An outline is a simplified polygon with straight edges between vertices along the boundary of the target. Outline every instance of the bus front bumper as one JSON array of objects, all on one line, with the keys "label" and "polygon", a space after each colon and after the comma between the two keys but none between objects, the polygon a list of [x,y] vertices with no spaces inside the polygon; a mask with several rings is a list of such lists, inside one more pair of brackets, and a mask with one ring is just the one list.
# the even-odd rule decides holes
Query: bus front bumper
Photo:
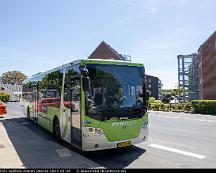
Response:
[{"label": "bus front bumper", "polygon": [[144,142],[148,140],[148,126],[144,127],[146,128],[141,128],[141,130],[139,136],[133,139],[129,139],[121,141],[109,142],[106,137],[104,133],[102,133],[99,135],[97,135],[89,133],[86,127],[83,127],[82,132],[83,132],[82,139],[82,150],[85,151],[91,151],[109,149],[123,147],[124,147],[137,144]]}]

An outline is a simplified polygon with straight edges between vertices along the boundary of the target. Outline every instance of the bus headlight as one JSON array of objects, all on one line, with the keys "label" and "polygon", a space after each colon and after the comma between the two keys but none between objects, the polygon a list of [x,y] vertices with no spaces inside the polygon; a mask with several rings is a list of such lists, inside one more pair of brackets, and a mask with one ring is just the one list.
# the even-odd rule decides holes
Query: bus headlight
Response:
[{"label": "bus headlight", "polygon": [[103,130],[99,128],[90,127],[86,127],[88,132],[93,135],[102,135],[103,134]]},{"label": "bus headlight", "polygon": [[89,127],[91,128],[88,128],[88,130],[90,133],[93,132],[93,128]]},{"label": "bus headlight", "polygon": [[142,126],[143,129],[146,129],[148,125],[148,122],[144,122]]}]

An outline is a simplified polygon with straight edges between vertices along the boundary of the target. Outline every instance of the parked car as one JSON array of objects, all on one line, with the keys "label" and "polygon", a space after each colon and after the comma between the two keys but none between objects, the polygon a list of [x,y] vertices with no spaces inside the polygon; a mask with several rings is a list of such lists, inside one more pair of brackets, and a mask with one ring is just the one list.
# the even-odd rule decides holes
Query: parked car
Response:
[{"label": "parked car", "polygon": [[0,116],[2,116],[6,114],[7,114],[7,107],[5,103],[1,101],[0,102]]}]

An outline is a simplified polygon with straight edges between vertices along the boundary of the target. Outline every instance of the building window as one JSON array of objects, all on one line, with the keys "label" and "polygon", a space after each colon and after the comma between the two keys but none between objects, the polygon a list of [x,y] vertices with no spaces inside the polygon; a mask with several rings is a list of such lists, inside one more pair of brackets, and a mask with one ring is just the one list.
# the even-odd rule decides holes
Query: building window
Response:
[{"label": "building window", "polygon": [[151,83],[151,79],[148,79],[148,82]]}]

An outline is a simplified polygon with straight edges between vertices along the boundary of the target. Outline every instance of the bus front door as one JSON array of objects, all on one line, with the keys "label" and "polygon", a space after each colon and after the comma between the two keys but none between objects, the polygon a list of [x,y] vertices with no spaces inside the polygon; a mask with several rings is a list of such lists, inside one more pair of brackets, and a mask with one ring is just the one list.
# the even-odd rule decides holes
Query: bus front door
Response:
[{"label": "bus front door", "polygon": [[80,89],[78,88],[74,88],[72,89],[71,110],[71,143],[79,147],[81,147],[81,123],[80,106]]},{"label": "bus front door", "polygon": [[38,106],[38,87],[36,82],[33,86],[33,95],[32,99],[33,103],[32,101],[33,104],[32,109],[32,114],[33,112],[32,117],[35,122],[36,121],[37,121]]},{"label": "bus front door", "polygon": [[66,78],[65,83],[64,102],[65,107],[69,108],[70,112],[69,116],[70,122],[70,142],[74,145],[80,148],[81,148],[81,125],[80,106],[80,82],[79,78],[74,78],[70,76],[69,78]]}]

